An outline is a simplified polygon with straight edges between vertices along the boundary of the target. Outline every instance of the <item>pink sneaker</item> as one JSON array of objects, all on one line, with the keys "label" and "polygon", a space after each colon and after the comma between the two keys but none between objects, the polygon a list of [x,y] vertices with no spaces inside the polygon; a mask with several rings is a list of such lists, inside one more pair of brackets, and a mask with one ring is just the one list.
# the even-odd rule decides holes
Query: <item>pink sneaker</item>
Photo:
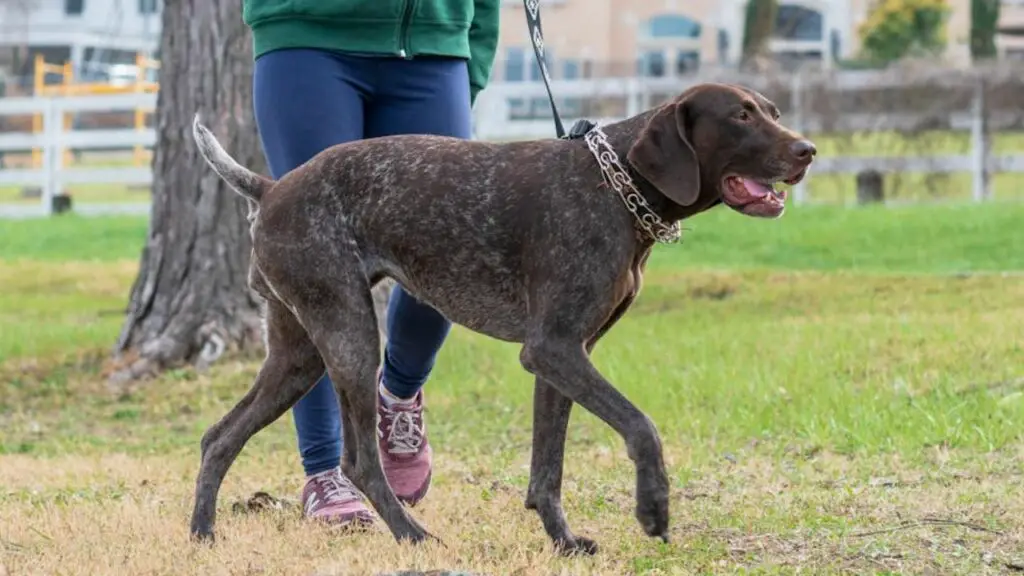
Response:
[{"label": "pink sneaker", "polygon": [[386,406],[382,397],[378,399],[378,426],[379,446],[383,468],[389,484],[399,500],[411,506],[417,504],[426,494],[430,486],[432,467],[432,451],[426,437],[423,415],[424,398],[421,390],[412,403],[395,403],[390,408]]},{"label": "pink sneaker", "polygon": [[331,469],[309,477],[302,493],[303,515],[307,518],[320,520],[336,526],[365,525],[373,523],[376,517],[365,503],[361,494],[338,467]]}]

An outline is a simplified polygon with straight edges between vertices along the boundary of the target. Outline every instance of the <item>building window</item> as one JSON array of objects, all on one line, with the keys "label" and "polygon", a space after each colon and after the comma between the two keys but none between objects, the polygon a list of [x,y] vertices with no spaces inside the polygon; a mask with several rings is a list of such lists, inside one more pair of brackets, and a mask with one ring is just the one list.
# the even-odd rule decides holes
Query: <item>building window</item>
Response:
[{"label": "building window", "polygon": [[638,75],[650,78],[662,78],[670,75],[677,76],[694,74],[699,70],[700,62],[700,56],[698,51],[690,49],[667,49],[665,50],[646,50],[642,52],[638,64]]},{"label": "building window", "polygon": [[144,15],[151,14],[156,14],[158,11],[158,0],[138,0],[138,9],[139,13]]},{"label": "building window", "polygon": [[[522,48],[514,47],[508,47],[506,51],[505,68],[505,82],[521,82],[525,80],[525,52]],[[510,114],[512,118],[519,118],[525,115],[526,101],[522,98],[510,98],[508,102],[510,110]]]},{"label": "building window", "polygon": [[789,4],[780,4],[777,9],[775,29],[773,35],[778,38],[789,40],[820,41],[824,39],[823,24],[823,18],[821,12],[797,5]]},{"label": "building window", "polygon": [[[516,47],[509,47],[506,52],[505,69],[505,82],[522,82],[527,81],[538,82],[542,81],[540,69],[532,50]],[[525,119],[550,117],[550,105],[546,96],[527,99],[521,98],[509,98],[510,113],[513,119]],[[553,72],[552,64],[553,60],[552,53],[548,49],[545,53],[545,59],[549,74]]]},{"label": "building window", "polygon": [[694,74],[699,70],[699,53],[695,51],[685,51],[681,50],[676,53],[675,70],[675,75],[680,76]]},{"label": "building window", "polygon": [[[529,117],[535,119],[551,117],[550,103],[547,97],[533,97],[530,102],[530,108],[528,112]],[[530,80],[534,82],[542,82],[543,80],[540,67],[537,61],[535,54],[531,51],[527,56],[530,60]],[[549,47],[544,53],[544,60],[548,72],[549,78],[553,80],[555,75],[553,66],[554,58],[552,51]]]},{"label": "building window", "polygon": [[658,78],[665,76],[665,56],[664,51],[658,50],[646,50],[641,53],[638,72],[641,76]]},{"label": "building window", "polygon": [[720,64],[727,64],[729,57],[729,49],[730,45],[728,32],[723,29],[718,29],[717,40],[718,59]]},{"label": "building window", "polygon": [[673,14],[659,15],[648,20],[646,28],[646,35],[651,38],[700,38],[702,31],[701,24],[685,16]]},{"label": "building window", "polygon": [[70,15],[82,15],[84,11],[84,4],[85,0],[64,0],[64,10],[65,14]]},{"label": "building window", "polygon": [[681,14],[663,14],[654,16],[644,24],[639,40],[640,55],[638,65],[638,73],[643,76],[656,78],[696,73],[699,66],[700,56],[696,43],[702,36],[702,24]]},{"label": "building window", "polygon": [[509,82],[516,82],[525,80],[524,58],[525,52],[522,48],[513,47],[509,47],[506,52],[505,67],[505,80]]},{"label": "building window", "polygon": [[572,80],[580,78],[580,65],[578,61],[572,60],[565,60],[563,63],[563,68],[562,77],[567,80]]},{"label": "building window", "polygon": [[[577,118],[582,116],[582,100],[579,98],[572,97],[561,99],[560,106],[560,112],[567,118]],[[575,60],[564,60],[562,63],[562,77],[566,80],[575,80],[580,79],[581,71],[581,66],[579,62]]]}]

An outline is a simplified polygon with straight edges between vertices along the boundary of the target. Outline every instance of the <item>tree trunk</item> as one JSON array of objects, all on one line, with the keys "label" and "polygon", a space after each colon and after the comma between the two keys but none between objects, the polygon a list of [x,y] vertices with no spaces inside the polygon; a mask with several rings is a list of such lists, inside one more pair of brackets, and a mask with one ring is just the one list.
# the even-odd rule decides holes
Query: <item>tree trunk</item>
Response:
[{"label": "tree trunk", "polygon": [[[207,166],[195,147],[190,124],[197,112],[231,154],[244,166],[266,174],[252,107],[252,47],[250,34],[241,19],[241,0],[166,0],[162,14],[160,87],[156,113],[157,142],[153,162],[154,180],[148,241],[142,252],[139,272],[131,291],[127,315],[115,349],[116,367],[110,378],[115,387],[178,365],[194,364],[201,370],[227,352],[262,349],[260,298],[246,286],[251,247],[246,203]],[[382,285],[375,295],[379,311],[387,304]]]},{"label": "tree trunk", "polygon": [[262,346],[258,299],[246,286],[250,249],[246,202],[226,186],[205,163],[195,147],[190,126],[197,112],[240,164],[262,172],[264,165],[252,111],[251,94],[252,58],[251,38],[241,19],[241,0],[167,0],[162,13],[160,86],[156,114],[157,143],[153,162],[154,180],[148,240],[142,254],[139,272],[131,291],[127,316],[115,349],[122,364],[113,376],[114,382],[124,382],[191,361],[203,367],[228,351]]},{"label": "tree trunk", "polygon": [[996,58],[998,54],[995,40],[999,21],[1001,4],[1000,0],[971,0],[970,47],[972,59],[976,61]]},{"label": "tree trunk", "polygon": [[768,54],[768,45],[775,27],[775,23],[777,12],[777,0],[748,0],[746,7],[741,61],[740,65],[742,69],[755,72],[761,71],[764,66],[763,60]]}]

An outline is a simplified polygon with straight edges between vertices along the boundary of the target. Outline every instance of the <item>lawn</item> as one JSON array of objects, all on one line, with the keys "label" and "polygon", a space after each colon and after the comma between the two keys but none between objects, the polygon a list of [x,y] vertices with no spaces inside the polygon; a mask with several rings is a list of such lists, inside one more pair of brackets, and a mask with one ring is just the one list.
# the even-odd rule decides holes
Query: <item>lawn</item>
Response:
[{"label": "lawn", "polygon": [[[799,207],[775,222],[754,221],[720,209],[688,221],[682,245],[656,248],[639,302],[594,352],[597,367],[656,422],[662,435],[673,485],[671,543],[647,540],[632,517],[633,474],[620,439],[582,409],[573,412],[563,493],[570,523],[603,546],[598,557],[567,560],[553,555],[536,516],[521,505],[528,479],[531,379],[518,367],[518,348],[455,329],[426,391],[436,466],[434,489],[413,513],[448,546],[400,547],[381,529],[357,535],[302,524],[294,503],[302,482],[290,415],[255,437],[230,472],[220,496],[219,544],[211,549],[189,546],[187,529],[200,435],[241,397],[259,366],[249,359],[229,358],[205,374],[179,369],[126,394],[108,393],[101,375],[103,358],[115,338],[147,224],[136,218],[78,218],[0,223],[0,573],[21,574],[374,574],[403,569],[457,569],[489,574],[897,573],[1000,574],[1024,570],[1024,284],[1024,203],[897,208]],[[278,498],[278,508],[256,511],[248,500],[258,490]]]}]

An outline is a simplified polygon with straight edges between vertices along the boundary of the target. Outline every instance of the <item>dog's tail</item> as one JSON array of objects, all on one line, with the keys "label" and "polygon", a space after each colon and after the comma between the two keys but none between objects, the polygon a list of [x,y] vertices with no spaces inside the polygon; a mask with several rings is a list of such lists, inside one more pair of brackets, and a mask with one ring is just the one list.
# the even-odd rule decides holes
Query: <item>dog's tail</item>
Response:
[{"label": "dog's tail", "polygon": [[266,191],[270,189],[274,181],[258,174],[242,166],[227,153],[213,134],[201,122],[198,113],[193,120],[193,135],[202,156],[215,172],[237,192],[245,198],[258,203]]}]

